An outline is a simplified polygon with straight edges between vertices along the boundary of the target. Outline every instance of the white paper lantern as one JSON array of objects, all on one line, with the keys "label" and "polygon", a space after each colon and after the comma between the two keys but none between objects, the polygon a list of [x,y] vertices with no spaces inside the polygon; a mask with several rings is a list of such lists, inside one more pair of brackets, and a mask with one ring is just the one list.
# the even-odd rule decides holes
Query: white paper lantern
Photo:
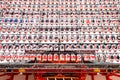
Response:
[{"label": "white paper lantern", "polygon": [[37,60],[41,61],[42,59],[42,55],[41,54],[37,54]]},{"label": "white paper lantern", "polygon": [[54,57],[54,61],[58,61],[59,59],[58,53],[57,55],[55,52]]},{"label": "white paper lantern", "polygon": [[43,54],[42,57],[42,61],[47,61],[47,56],[48,58],[47,54]]},{"label": "white paper lantern", "polygon": [[66,61],[70,61],[70,54],[66,54],[65,57]]},{"label": "white paper lantern", "polygon": [[72,53],[71,56],[71,61],[76,61],[76,55]]},{"label": "white paper lantern", "polygon": [[77,54],[77,60],[75,61],[79,62],[83,59],[82,58],[81,54]]},{"label": "white paper lantern", "polygon": [[48,54],[48,61],[52,61],[53,59],[53,55],[52,54]]}]

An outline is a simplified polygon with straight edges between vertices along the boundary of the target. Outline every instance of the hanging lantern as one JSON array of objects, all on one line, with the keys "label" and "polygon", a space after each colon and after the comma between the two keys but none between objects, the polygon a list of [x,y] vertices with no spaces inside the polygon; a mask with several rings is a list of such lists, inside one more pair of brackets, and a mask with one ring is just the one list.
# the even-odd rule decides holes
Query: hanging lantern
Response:
[{"label": "hanging lantern", "polygon": [[47,54],[43,54],[42,57],[42,61],[47,61]]},{"label": "hanging lantern", "polygon": [[100,71],[100,69],[99,68],[96,68],[95,67],[94,72],[99,73]]},{"label": "hanging lantern", "polygon": [[1,61],[4,61],[5,59],[5,55],[1,55],[0,58]]},{"label": "hanging lantern", "polygon": [[106,62],[110,62],[110,54],[106,54]]},{"label": "hanging lantern", "polygon": [[77,60],[75,61],[79,62],[83,59],[82,58],[80,54],[77,54]]},{"label": "hanging lantern", "polygon": [[42,55],[40,54],[37,55],[37,60],[41,61],[42,59]]},{"label": "hanging lantern", "polygon": [[70,61],[70,54],[66,54],[65,57],[66,61]]},{"label": "hanging lantern", "polygon": [[91,54],[90,55],[90,59],[91,61],[95,61],[95,55]]},{"label": "hanging lantern", "polygon": [[25,69],[21,68],[19,70],[20,73],[24,73],[25,71]]},{"label": "hanging lantern", "polygon": [[30,55],[30,60],[35,60],[35,55],[33,54]]},{"label": "hanging lantern", "polygon": [[18,55],[17,54],[13,54],[12,57],[12,58],[15,63],[18,59]]},{"label": "hanging lantern", "polygon": [[27,61],[30,59],[30,55],[26,54],[25,53],[24,60]]},{"label": "hanging lantern", "polygon": [[76,59],[76,55],[75,54],[71,54],[71,61],[75,61]]},{"label": "hanging lantern", "polygon": [[54,57],[54,61],[58,61],[59,59],[58,53],[57,55],[55,52]]},{"label": "hanging lantern", "polygon": [[113,54],[113,62],[117,62],[117,54]]},{"label": "hanging lantern", "polygon": [[53,55],[52,54],[48,54],[48,61],[52,61],[53,57]]},{"label": "hanging lantern", "polygon": [[84,54],[84,59],[85,61],[89,61],[89,55],[88,54]]},{"label": "hanging lantern", "polygon": [[64,54],[60,54],[60,61],[65,61],[65,55]]},{"label": "hanging lantern", "polygon": [[5,55],[7,61],[9,62],[11,59],[11,55]]}]

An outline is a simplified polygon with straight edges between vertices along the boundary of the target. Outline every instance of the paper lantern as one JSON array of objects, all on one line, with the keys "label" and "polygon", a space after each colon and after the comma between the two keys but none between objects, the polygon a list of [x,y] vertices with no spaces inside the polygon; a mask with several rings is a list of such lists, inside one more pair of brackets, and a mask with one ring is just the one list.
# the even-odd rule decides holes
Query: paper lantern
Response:
[{"label": "paper lantern", "polygon": [[65,61],[65,55],[64,54],[60,54],[60,61]]},{"label": "paper lantern", "polygon": [[82,60],[82,56],[79,54],[77,54],[77,60],[75,61],[80,62]]},{"label": "paper lantern", "polygon": [[0,55],[0,59],[1,61],[5,60],[5,55]]},{"label": "paper lantern", "polygon": [[35,60],[35,55],[34,54],[30,54],[30,60]]},{"label": "paper lantern", "polygon": [[66,54],[65,57],[66,61],[70,61],[70,54]]},{"label": "paper lantern", "polygon": [[58,61],[59,59],[58,53],[57,55],[55,52],[54,57],[54,61]]},{"label": "paper lantern", "polygon": [[91,54],[90,55],[90,59],[91,61],[95,61],[95,55]]},{"label": "paper lantern", "polygon": [[42,57],[42,61],[47,61],[47,56],[48,58],[47,54],[43,54]]},{"label": "paper lantern", "polygon": [[17,54],[13,54],[12,57],[12,58],[15,63],[18,59],[18,55]]},{"label": "paper lantern", "polygon": [[5,55],[7,61],[9,62],[11,59],[11,55]]},{"label": "paper lantern", "polygon": [[71,54],[71,61],[75,61],[76,59],[76,55],[75,54]]},{"label": "paper lantern", "polygon": [[20,73],[24,73],[25,71],[25,69],[21,68],[19,70]]},{"label": "paper lantern", "polygon": [[84,59],[85,61],[89,61],[89,55],[88,54],[84,54]]},{"label": "paper lantern", "polygon": [[24,56],[24,60],[26,61],[30,60],[30,55],[26,54]]},{"label": "paper lantern", "polygon": [[95,72],[97,73],[101,71],[100,70],[99,68],[95,68],[94,71]]},{"label": "paper lantern", "polygon": [[41,61],[42,59],[42,55],[41,54],[37,54],[37,60]]},{"label": "paper lantern", "polygon": [[48,54],[48,61],[52,61],[53,59],[53,55],[52,54]]}]

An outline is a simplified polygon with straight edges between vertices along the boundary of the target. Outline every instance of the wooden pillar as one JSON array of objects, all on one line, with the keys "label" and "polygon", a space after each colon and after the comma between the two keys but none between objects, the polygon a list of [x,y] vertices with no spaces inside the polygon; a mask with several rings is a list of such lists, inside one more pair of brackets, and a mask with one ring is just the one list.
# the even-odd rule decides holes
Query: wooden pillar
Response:
[{"label": "wooden pillar", "polygon": [[35,80],[43,80],[42,75],[42,73],[36,73],[35,75],[34,73]]},{"label": "wooden pillar", "polygon": [[28,76],[30,75],[26,74],[25,80],[28,80]]},{"label": "wooden pillar", "polygon": [[91,74],[91,76],[92,80],[94,80],[94,74]]},{"label": "wooden pillar", "polygon": [[85,80],[86,74],[81,73],[80,80]]},{"label": "wooden pillar", "polygon": [[108,74],[106,74],[106,80],[111,80],[110,77],[110,75]]},{"label": "wooden pillar", "polygon": [[79,74],[79,80],[81,80],[81,74]]},{"label": "wooden pillar", "polygon": [[14,75],[15,74],[11,73],[10,78],[10,80],[13,80],[14,79]]}]

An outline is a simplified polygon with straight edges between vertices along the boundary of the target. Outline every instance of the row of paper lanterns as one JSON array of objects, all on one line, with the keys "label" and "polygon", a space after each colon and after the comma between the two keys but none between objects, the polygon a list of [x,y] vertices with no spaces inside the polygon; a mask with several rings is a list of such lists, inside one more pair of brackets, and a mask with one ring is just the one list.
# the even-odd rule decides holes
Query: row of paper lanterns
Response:
[{"label": "row of paper lanterns", "polygon": [[63,39],[68,39],[66,38],[71,39],[73,38],[77,40],[78,39],[82,39],[80,40],[84,39],[82,40],[87,39],[100,39],[111,40],[109,39],[113,40],[117,40],[119,36],[116,34],[108,34],[104,35],[96,34],[63,34],[59,36],[57,33],[57,35],[53,34],[38,34],[32,35],[34,34],[30,34],[22,35],[24,34],[19,35],[15,34],[17,35],[13,34],[15,35],[7,34],[9,35],[3,34],[4,35],[0,35],[1,39],[1,40],[5,40],[9,39],[14,40],[23,40],[21,39],[25,40],[24,39],[28,40],[31,39],[29,40],[43,39],[49,39],[47,38],[51,39],[56,38],[58,39],[58,37],[63,37]]},{"label": "row of paper lanterns", "polygon": [[52,53],[47,54],[43,53],[45,54],[27,54],[21,55],[17,54],[7,55],[0,55],[0,60],[3,61],[5,60],[10,61],[11,59],[15,61],[17,60],[21,60],[19,61],[23,60],[30,61],[31,60],[35,60],[35,58],[39,61],[69,61],[67,62],[72,61],[81,62],[84,58],[84,61],[88,61],[95,62],[96,61],[97,62],[99,58],[101,60],[99,61],[104,60],[105,60],[109,62],[109,61],[113,62],[115,60],[117,62],[119,62],[120,60],[120,54],[96,54],[98,55],[90,54],[72,54],[74,53],[68,54],[69,53],[65,54],[60,54],[54,53],[56,54],[50,54]]},{"label": "row of paper lanterns", "polygon": [[[32,44],[27,43],[23,44],[17,43],[19,44],[9,44],[11,43],[6,44],[2,43],[4,44],[0,44],[0,50],[7,50],[5,49],[12,50],[17,50],[15,49],[19,50],[17,49],[26,50],[30,50],[28,49],[32,50],[36,49],[34,50],[44,49],[48,49],[46,50],[53,49],[58,49],[59,45],[58,44],[52,45],[54,44],[34,44],[30,43]],[[67,44],[65,45],[61,44],[60,47],[60,49],[66,49],[64,50],[74,49],[72,50],[77,49],[102,49],[113,50],[111,49],[115,50],[113,49],[117,50],[118,49],[119,50],[120,49],[120,45],[118,44]]]},{"label": "row of paper lanterns", "polygon": [[[1,61],[7,59],[5,60],[9,60],[8,61],[12,59],[13,60],[35,60],[35,58],[40,61],[76,61],[80,62],[82,59],[82,55],[80,54],[75,55],[77,54],[59,54],[61,55],[57,54],[47,54],[43,53],[45,54],[36,54],[38,55],[32,54],[18,55],[17,54],[9,55],[0,55],[0,59]],[[92,54],[88,56],[87,53],[84,57],[85,60],[89,60],[89,57],[91,60],[95,60],[95,55]]]}]

